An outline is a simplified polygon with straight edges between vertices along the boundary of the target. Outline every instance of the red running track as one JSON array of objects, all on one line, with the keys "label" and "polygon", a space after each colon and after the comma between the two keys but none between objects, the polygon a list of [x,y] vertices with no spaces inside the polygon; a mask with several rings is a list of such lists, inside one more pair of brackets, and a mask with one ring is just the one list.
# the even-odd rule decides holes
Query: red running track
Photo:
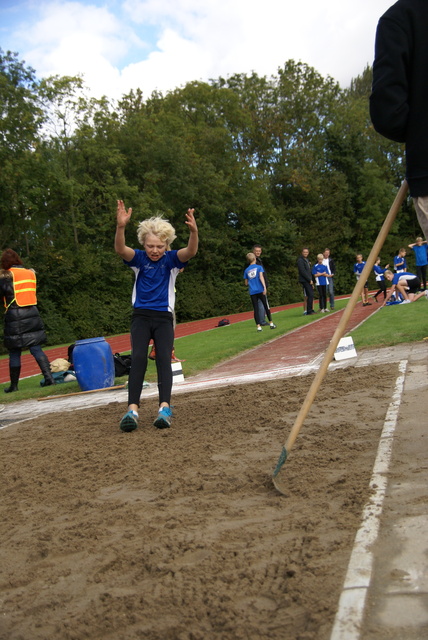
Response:
[{"label": "red running track", "polygon": [[[253,318],[253,311],[248,311],[241,313],[228,315],[185,323],[177,324],[175,334],[177,338],[182,337],[209,330],[215,328],[220,319],[227,317],[231,324],[244,321]],[[113,353],[121,353],[131,350],[130,338],[130,334],[124,334],[105,338],[112,348]],[[40,370],[36,362],[30,353],[24,353],[21,359],[21,378],[28,377],[34,375],[41,374]],[[45,348],[44,350],[50,362],[58,358],[63,358],[67,359],[67,346],[63,347],[51,348]],[[8,358],[0,359],[0,383],[4,383],[9,381],[9,375]],[[276,312],[295,307],[302,307],[302,303],[297,303],[288,305],[272,308],[272,312]]]}]

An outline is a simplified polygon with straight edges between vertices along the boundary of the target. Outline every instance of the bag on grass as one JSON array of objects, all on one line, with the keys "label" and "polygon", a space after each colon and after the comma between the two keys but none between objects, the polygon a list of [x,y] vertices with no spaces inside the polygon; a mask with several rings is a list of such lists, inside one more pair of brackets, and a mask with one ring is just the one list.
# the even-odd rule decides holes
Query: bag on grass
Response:
[{"label": "bag on grass", "polygon": [[131,355],[122,355],[118,353],[114,353],[114,357],[115,377],[120,377],[129,374],[131,366]]},{"label": "bag on grass", "polygon": [[224,318],[218,322],[217,327],[226,326],[230,324],[230,321],[228,319]]}]

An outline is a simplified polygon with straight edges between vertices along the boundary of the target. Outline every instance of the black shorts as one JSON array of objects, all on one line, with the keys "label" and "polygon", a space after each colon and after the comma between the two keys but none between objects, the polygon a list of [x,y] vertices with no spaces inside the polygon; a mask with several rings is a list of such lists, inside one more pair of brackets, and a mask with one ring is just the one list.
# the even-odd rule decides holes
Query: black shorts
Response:
[{"label": "black shorts", "polygon": [[407,293],[411,293],[414,294],[419,290],[420,286],[420,282],[419,278],[414,278],[412,279],[407,281],[406,287]]}]

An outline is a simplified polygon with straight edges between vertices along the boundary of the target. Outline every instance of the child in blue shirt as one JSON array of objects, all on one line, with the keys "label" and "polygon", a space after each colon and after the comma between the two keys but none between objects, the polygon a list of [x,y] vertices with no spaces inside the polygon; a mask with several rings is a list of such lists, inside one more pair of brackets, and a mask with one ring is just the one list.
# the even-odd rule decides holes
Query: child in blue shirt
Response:
[{"label": "child in blue shirt", "polygon": [[395,257],[394,255],[394,269],[396,273],[406,272],[407,268],[407,264],[405,256],[406,256],[406,249],[404,248],[400,248]]},{"label": "child in blue shirt", "polygon": [[427,246],[427,241],[421,237],[417,237],[416,242],[408,245],[414,252],[415,256],[416,264],[416,273],[420,280],[421,288],[424,292],[426,290],[427,268],[428,263]]},{"label": "child in blue shirt", "polygon": [[147,366],[148,346],[152,338],[156,349],[156,364],[158,377],[159,407],[158,415],[153,424],[158,428],[167,428],[171,425],[172,412],[170,406],[172,382],[171,355],[174,341],[173,314],[175,299],[175,280],[180,270],[186,266],[188,260],[196,255],[198,248],[198,230],[194,215],[194,208],[187,211],[185,224],[189,227],[190,234],[187,247],[177,250],[170,250],[170,245],[176,237],[174,228],[169,222],[160,217],[153,217],[140,223],[137,233],[139,242],[144,246],[144,251],[125,246],[125,228],[131,218],[132,208],[126,211],[124,203],[120,200],[117,207],[117,225],[115,239],[115,250],[123,259],[125,264],[134,271],[135,279],[132,295],[133,313],[131,323],[132,362],[128,387],[128,410],[121,420],[120,427],[122,431],[129,432],[138,427],[138,411],[144,378]]},{"label": "child in blue shirt", "polygon": [[379,290],[375,293],[374,298],[376,302],[378,302],[377,298],[382,292],[385,300],[386,298],[386,283],[384,275],[385,271],[390,267],[388,263],[383,269],[380,265],[380,261],[382,260],[378,257],[373,268],[375,274],[375,278],[378,286],[379,286]]},{"label": "child in blue shirt", "polygon": [[[356,254],[356,262],[354,265],[354,272],[356,276],[357,282],[361,275],[366,263],[363,259],[362,254]],[[368,282],[365,282],[363,290],[361,294],[363,306],[369,306],[372,304],[368,300]]]},{"label": "child in blue shirt", "polygon": [[268,318],[271,330],[276,328],[276,326],[272,320],[270,309],[267,302],[266,295],[266,286],[264,276],[264,267],[256,263],[256,257],[254,253],[251,252],[247,254],[246,258],[249,265],[244,271],[244,275],[245,285],[248,286],[251,299],[254,311],[254,318],[256,323],[257,331],[262,332],[261,322],[265,319],[260,317],[258,305],[260,300]]},{"label": "child in blue shirt", "polygon": [[312,269],[312,273],[315,277],[315,281],[317,288],[319,296],[319,304],[320,312],[323,313],[328,312],[327,305],[327,287],[329,279],[331,276],[326,265],[323,264],[324,257],[325,256],[321,253],[317,255],[317,264],[314,265]]}]

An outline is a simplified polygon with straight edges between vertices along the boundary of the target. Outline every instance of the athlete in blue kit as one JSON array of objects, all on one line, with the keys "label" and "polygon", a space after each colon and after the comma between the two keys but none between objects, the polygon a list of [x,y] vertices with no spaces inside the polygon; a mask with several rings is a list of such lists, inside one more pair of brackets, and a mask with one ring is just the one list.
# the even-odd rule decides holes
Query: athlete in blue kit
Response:
[{"label": "athlete in blue kit", "polygon": [[269,306],[266,297],[266,286],[264,276],[264,269],[262,265],[256,263],[256,255],[251,252],[247,254],[246,258],[249,265],[244,271],[244,276],[245,284],[248,286],[254,312],[254,317],[257,327],[257,331],[261,332],[262,330],[261,324],[265,316],[260,317],[259,306],[259,300],[262,304],[265,312],[268,318],[271,329],[275,329],[276,325],[273,323]]},{"label": "athlete in blue kit", "polygon": [[138,411],[143,383],[147,365],[147,355],[149,343],[152,338],[156,348],[156,364],[158,377],[159,411],[153,426],[160,428],[167,428],[171,425],[172,412],[170,406],[172,382],[171,355],[174,341],[173,314],[175,299],[175,280],[181,269],[187,265],[187,261],[196,255],[198,248],[198,230],[194,215],[194,208],[187,211],[185,224],[189,227],[190,234],[187,247],[177,250],[170,250],[170,245],[176,237],[174,227],[161,217],[153,217],[140,223],[137,233],[139,242],[144,246],[144,251],[125,246],[125,228],[131,217],[132,209],[126,210],[123,201],[118,201],[117,212],[117,225],[115,239],[115,250],[135,273],[135,280],[132,295],[133,312],[131,326],[132,362],[129,379],[128,394],[128,410],[121,420],[120,427],[122,431],[130,432],[138,427]]},{"label": "athlete in blue kit", "polygon": [[376,282],[379,287],[378,291],[375,293],[374,298],[376,302],[378,302],[377,298],[382,292],[385,300],[386,298],[386,284],[384,275],[385,271],[390,267],[388,263],[383,269],[380,264],[381,260],[380,257],[378,257],[373,268],[375,275]]},{"label": "athlete in blue kit", "polygon": [[413,302],[426,295],[428,292],[424,291],[418,293],[420,285],[420,281],[417,275],[409,272],[394,273],[387,269],[384,274],[385,278],[390,281],[392,285],[389,289],[386,297],[382,306],[386,304],[394,293],[397,291],[401,294],[404,299],[401,304]]},{"label": "athlete in blue kit", "polygon": [[328,312],[327,305],[327,288],[329,279],[331,276],[327,266],[323,262],[325,256],[321,253],[317,255],[317,262],[312,269],[312,273],[315,277],[315,281],[317,288],[319,296],[319,308],[321,313],[325,313]]},{"label": "athlete in blue kit", "polygon": [[[356,262],[353,270],[357,280],[358,281],[361,275],[366,263],[363,259],[362,254],[356,254]],[[372,304],[368,300],[368,282],[365,282],[362,293],[361,292],[363,306],[369,306]]]}]

